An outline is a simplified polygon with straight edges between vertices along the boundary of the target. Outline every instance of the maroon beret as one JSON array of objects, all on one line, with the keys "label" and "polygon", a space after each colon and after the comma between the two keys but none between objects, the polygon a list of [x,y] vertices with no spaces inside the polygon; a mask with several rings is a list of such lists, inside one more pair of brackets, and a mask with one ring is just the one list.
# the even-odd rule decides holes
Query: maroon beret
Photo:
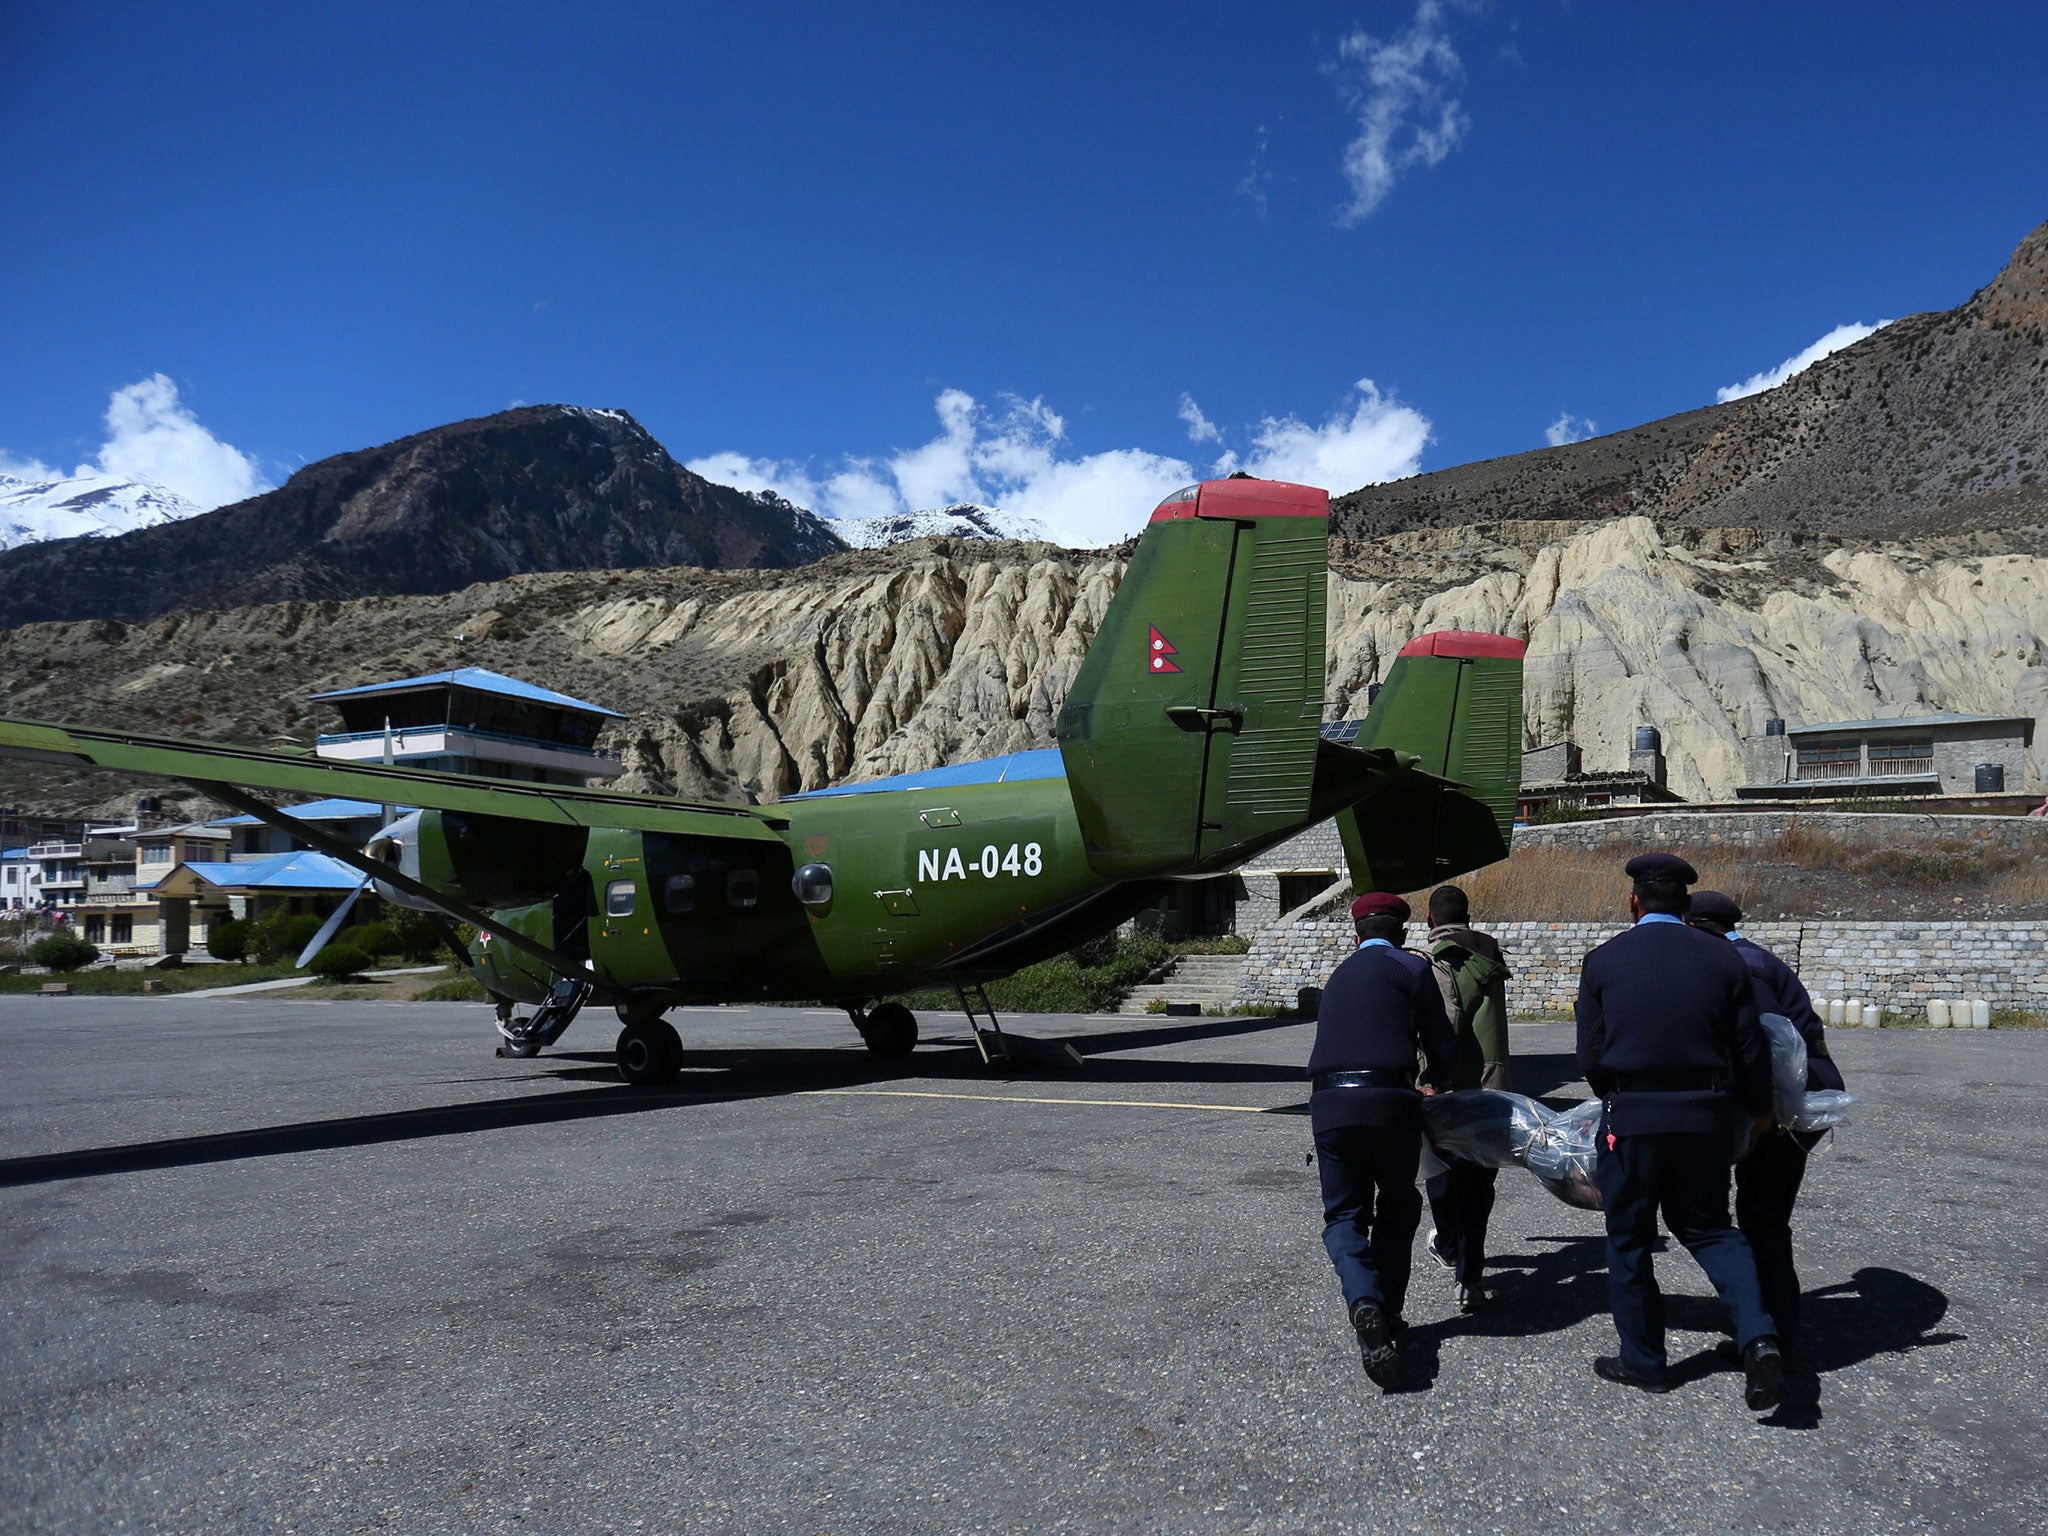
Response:
[{"label": "maroon beret", "polygon": [[1353,921],[1376,915],[1390,915],[1403,924],[1409,923],[1411,916],[1411,906],[1399,895],[1385,892],[1368,892],[1357,897],[1351,905]]}]

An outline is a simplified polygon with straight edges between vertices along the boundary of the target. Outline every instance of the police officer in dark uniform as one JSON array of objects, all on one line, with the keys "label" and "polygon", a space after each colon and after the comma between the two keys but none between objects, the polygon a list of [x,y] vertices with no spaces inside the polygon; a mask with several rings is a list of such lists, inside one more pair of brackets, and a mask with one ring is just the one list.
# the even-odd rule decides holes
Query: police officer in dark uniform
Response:
[{"label": "police officer in dark uniform", "polygon": [[[1397,1345],[1422,1202],[1417,1183],[1422,1136],[1421,1097],[1448,1082],[1458,1049],[1428,957],[1401,948],[1411,908],[1399,895],[1374,892],[1357,897],[1351,908],[1359,947],[1335,971],[1324,989],[1308,1072],[1312,1078],[1311,1117],[1324,1202],[1324,1243],[1339,1280],[1367,1375],[1386,1392],[1401,1382]],[[1418,1092],[1418,1052],[1424,1064]]]},{"label": "police officer in dark uniform", "polygon": [[1658,1214],[1707,1275],[1731,1316],[1745,1372],[1745,1400],[1754,1411],[1774,1407],[1783,1395],[1783,1363],[1775,1325],[1763,1306],[1749,1244],[1729,1219],[1730,1170],[1745,1120],[1768,1114],[1771,1104],[1769,1055],[1746,966],[1732,947],[1684,923],[1696,870],[1673,854],[1639,855],[1624,867],[1635,884],[1628,902],[1634,926],[1591,952],[1584,961],[1576,1006],[1579,1064],[1604,1105],[1595,1177],[1602,1194],[1608,1242],[1609,1290],[1621,1351],[1593,1362],[1601,1377],[1655,1392],[1668,1391],[1663,1302],[1652,1268]]},{"label": "police officer in dark uniform", "polygon": [[[1790,1219],[1805,1172],[1808,1153],[1824,1134],[1771,1129],[1735,1167],[1735,1214],[1738,1227],[1752,1246],[1764,1307],[1770,1313],[1788,1357],[1796,1349],[1799,1328],[1800,1288],[1795,1263]],[[1828,1049],[1825,1028],[1797,974],[1783,960],[1735,931],[1744,916],[1734,899],[1719,891],[1694,891],[1688,919],[1694,927],[1730,941],[1750,972],[1757,1009],[1786,1016],[1801,1032],[1809,1054],[1806,1088],[1843,1090],[1846,1084]]]}]

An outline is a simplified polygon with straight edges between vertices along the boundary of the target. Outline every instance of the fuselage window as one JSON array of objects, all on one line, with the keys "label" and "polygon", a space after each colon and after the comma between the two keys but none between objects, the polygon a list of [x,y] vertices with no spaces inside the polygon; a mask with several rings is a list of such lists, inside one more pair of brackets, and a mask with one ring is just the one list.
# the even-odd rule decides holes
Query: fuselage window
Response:
[{"label": "fuselage window", "polygon": [[726,881],[726,894],[728,905],[735,908],[752,908],[758,903],[758,880],[756,872],[751,870],[735,870],[728,873]]},{"label": "fuselage window", "polygon": [[605,892],[605,910],[607,915],[616,917],[632,915],[636,901],[636,883],[629,878],[608,882]]},{"label": "fuselage window", "polygon": [[677,915],[693,912],[696,901],[696,883],[693,874],[683,873],[669,876],[664,883],[663,904],[665,912],[670,915]]},{"label": "fuselage window", "polygon": [[793,876],[792,887],[800,903],[809,906],[822,906],[831,903],[833,892],[832,872],[828,864],[812,863],[801,867]]}]

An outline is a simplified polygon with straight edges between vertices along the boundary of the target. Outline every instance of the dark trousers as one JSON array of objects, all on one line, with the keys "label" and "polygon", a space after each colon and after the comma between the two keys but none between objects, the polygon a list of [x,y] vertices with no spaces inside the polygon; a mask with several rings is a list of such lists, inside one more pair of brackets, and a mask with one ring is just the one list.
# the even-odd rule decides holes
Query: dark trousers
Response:
[{"label": "dark trousers", "polygon": [[1773,1320],[1781,1340],[1789,1347],[1797,1335],[1800,1305],[1800,1286],[1794,1262],[1791,1216],[1806,1169],[1807,1152],[1793,1136],[1781,1131],[1767,1135],[1735,1169],[1735,1210],[1738,1227],[1752,1248],[1763,1306]]},{"label": "dark trousers", "polygon": [[1486,1230],[1495,1198],[1496,1169],[1461,1159],[1452,1160],[1444,1171],[1430,1177],[1425,1186],[1436,1231],[1436,1247],[1451,1260],[1459,1285],[1478,1285],[1484,1271]]},{"label": "dark trousers", "polygon": [[1719,1132],[1672,1132],[1621,1136],[1608,1148],[1604,1135],[1594,1175],[1602,1193],[1608,1241],[1609,1291],[1624,1366],[1637,1375],[1656,1377],[1666,1370],[1664,1305],[1654,1274],[1653,1252],[1660,1209],[1667,1227],[1705,1272],[1733,1321],[1738,1347],[1777,1331],[1761,1302],[1756,1269],[1747,1241],[1729,1220],[1730,1162],[1727,1135]]},{"label": "dark trousers", "polygon": [[1404,1305],[1410,1274],[1413,1242],[1423,1203],[1416,1185],[1422,1139],[1419,1128],[1392,1128],[1368,1125],[1339,1125],[1316,1130],[1314,1137],[1324,1202],[1324,1242],[1343,1291],[1347,1311],[1366,1299],[1377,1303],[1391,1316],[1399,1316]]}]

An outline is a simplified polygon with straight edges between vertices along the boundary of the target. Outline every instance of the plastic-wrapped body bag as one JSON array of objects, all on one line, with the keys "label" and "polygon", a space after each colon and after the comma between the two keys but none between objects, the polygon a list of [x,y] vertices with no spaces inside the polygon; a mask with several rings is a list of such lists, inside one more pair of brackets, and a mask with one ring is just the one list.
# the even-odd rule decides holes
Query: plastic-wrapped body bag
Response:
[{"label": "plastic-wrapped body bag", "polygon": [[[1524,1095],[1492,1090],[1467,1090],[1427,1097],[1422,1106],[1425,1133],[1431,1150],[1442,1159],[1463,1159],[1489,1167],[1524,1166],[1552,1193],[1568,1204],[1598,1210],[1602,1200],[1593,1179],[1603,1102],[1595,1098],[1559,1113]],[[1843,1122],[1854,1095],[1839,1091],[1807,1091],[1807,1048],[1797,1029],[1781,1015],[1765,1014],[1762,1020],[1771,1045],[1774,1118],[1781,1127],[1798,1132],[1821,1132]]]}]

